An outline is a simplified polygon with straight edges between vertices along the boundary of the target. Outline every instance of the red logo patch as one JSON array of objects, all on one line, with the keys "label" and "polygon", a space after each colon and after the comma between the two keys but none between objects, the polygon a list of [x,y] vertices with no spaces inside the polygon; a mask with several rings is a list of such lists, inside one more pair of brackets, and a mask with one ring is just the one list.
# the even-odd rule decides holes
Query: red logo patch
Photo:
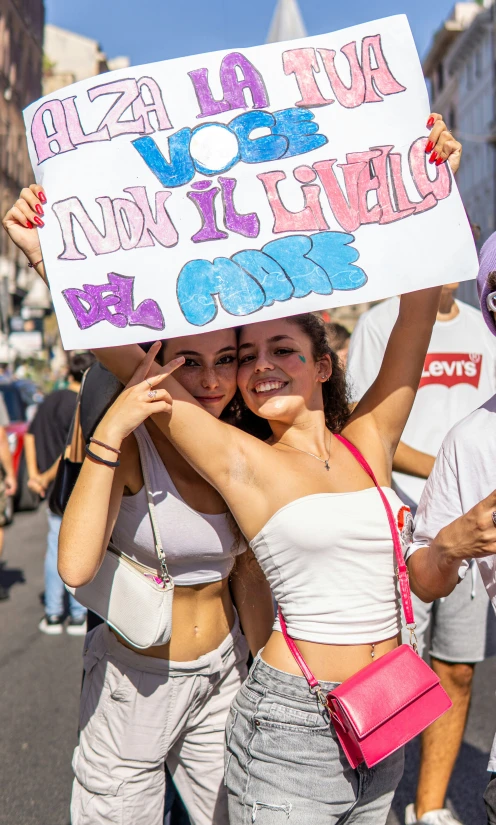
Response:
[{"label": "red logo patch", "polygon": [[461,384],[468,384],[478,389],[480,381],[482,362],[482,355],[475,353],[429,353],[426,357],[419,387],[435,384],[443,385],[449,388]]}]

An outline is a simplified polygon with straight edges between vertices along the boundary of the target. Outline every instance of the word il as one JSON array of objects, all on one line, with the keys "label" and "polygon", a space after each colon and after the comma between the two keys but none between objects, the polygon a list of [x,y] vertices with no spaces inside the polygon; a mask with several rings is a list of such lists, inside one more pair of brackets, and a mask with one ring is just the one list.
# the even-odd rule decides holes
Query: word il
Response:
[{"label": "word il", "polygon": [[[333,216],[345,232],[354,232],[362,225],[377,223],[382,225],[391,223],[433,208],[439,201],[448,197],[451,191],[452,177],[445,163],[436,168],[436,177],[431,180],[428,174],[428,158],[425,152],[427,138],[419,138],[410,147],[408,156],[409,168],[415,188],[422,199],[419,203],[410,199],[403,177],[401,154],[392,152],[393,146],[378,146],[362,152],[346,154],[346,164],[338,164],[336,159],[318,161],[311,166],[301,165],[293,171],[293,178],[300,183],[305,205],[299,212],[292,212],[284,206],[278,187],[279,183],[286,181],[286,174],[281,171],[271,171],[257,176],[264,186],[274,218],[273,233],[325,230],[329,228],[321,202],[321,186],[315,182],[318,176]],[[344,191],[336,175],[335,166],[343,171]],[[369,192],[374,192],[373,197],[376,203],[371,203]]]},{"label": "word il", "polygon": [[[294,74],[302,97],[295,106],[308,108],[332,104],[333,98],[326,99],[321,94],[314,75],[320,71],[317,55],[319,55],[336,100],[345,108],[356,108],[364,103],[382,102],[384,96],[402,92],[406,89],[396,81],[390,70],[382,48],[381,35],[364,37],[361,43],[361,62],[359,61],[356,40],[340,48],[349,65],[348,70],[344,72],[345,77],[351,76],[350,86],[342,80],[335,66],[335,50],[306,48],[289,50],[283,53],[283,68],[286,75]],[[253,108],[258,109],[269,106],[269,101],[262,75],[239,52],[227,56],[223,59],[220,70],[220,77],[223,93],[222,101],[215,99],[209,85],[207,68],[202,68],[188,73],[193,83],[201,111],[197,118],[209,117],[237,108],[247,108],[243,98],[244,89],[249,89],[253,99]],[[233,67],[243,68],[243,79],[239,80]]]},{"label": "word il", "polygon": [[225,311],[234,316],[245,316],[278,302],[288,301],[292,298],[302,298],[313,292],[318,294],[329,295],[335,290],[355,290],[363,286],[368,280],[363,270],[353,264],[359,257],[358,251],[348,245],[354,241],[354,236],[339,232],[322,232],[311,236],[296,235],[268,242],[261,251],[251,249],[238,252],[230,258],[219,257],[212,262],[200,259],[188,262],[182,269],[178,277],[176,290],[179,306],[187,321],[196,326],[202,326],[212,321],[217,315],[218,307],[216,299]]},{"label": "word il", "polygon": [[107,321],[115,327],[122,328],[128,326],[144,326],[154,330],[162,330],[165,326],[163,315],[156,301],[149,299],[145,299],[134,309],[134,278],[120,275],[116,273],[108,273],[108,283],[97,286],[89,284],[84,284],[82,289],[72,288],[64,289],[62,293],[72,312],[80,329],[85,330],[103,321]]},{"label": "word il", "polygon": [[[60,226],[64,247],[58,258],[62,260],[85,260],[87,256],[78,248],[75,232],[75,223],[79,225],[94,255],[108,254],[122,249],[126,250],[155,246],[155,241],[167,248],[175,246],[178,242],[178,234],[164,205],[172,193],[167,191],[158,191],[155,196],[155,216],[150,206],[145,187],[129,187],[123,190],[133,198],[120,198],[100,197],[95,200],[100,208],[103,221],[103,232],[92,220],[79,198],[75,196],[54,203],[52,207]],[[235,179],[220,177],[219,182],[220,186],[209,189],[211,181],[199,181],[191,186],[197,191],[189,192],[187,196],[196,206],[200,214],[202,223],[201,228],[191,239],[195,242],[228,238],[228,234],[217,227],[214,203],[216,197],[221,191],[225,226],[229,230],[248,237],[257,237],[260,229],[258,216],[254,213],[243,215],[237,212],[234,202]]]},{"label": "word il", "polygon": [[478,389],[480,381],[482,362],[482,354],[454,353],[429,353],[426,357],[419,388],[434,384],[443,385],[449,388],[462,384],[468,384]]},{"label": "word il", "polygon": [[[167,139],[170,162],[166,160],[152,137],[141,137],[131,142],[151,171],[165,187],[179,187],[189,183],[197,172],[207,176],[225,173],[240,161],[249,164],[261,163],[291,157],[310,152],[326,144],[328,140],[324,135],[318,134],[319,126],[314,121],[313,113],[293,108],[270,113],[265,111],[249,112],[236,117],[227,125],[216,123],[202,124],[194,129],[184,128]],[[253,132],[262,128],[270,133],[256,138],[250,138]],[[206,161],[201,160],[202,155]]]}]

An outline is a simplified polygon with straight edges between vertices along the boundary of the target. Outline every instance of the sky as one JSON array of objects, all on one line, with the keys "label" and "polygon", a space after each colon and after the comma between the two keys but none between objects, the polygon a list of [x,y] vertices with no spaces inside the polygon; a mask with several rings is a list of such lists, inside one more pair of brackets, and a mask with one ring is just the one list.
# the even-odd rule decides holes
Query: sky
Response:
[{"label": "sky", "polygon": [[[129,56],[133,65],[210,51],[259,45],[265,42],[277,0],[145,0],[84,0],[78,3],[65,0],[45,0],[47,22],[98,40],[107,57]],[[403,3],[398,0],[348,0],[344,3],[333,0],[298,0],[309,35],[325,33],[394,14],[404,13],[408,15],[420,55],[425,53],[435,32],[452,9],[455,0],[409,0]]]}]

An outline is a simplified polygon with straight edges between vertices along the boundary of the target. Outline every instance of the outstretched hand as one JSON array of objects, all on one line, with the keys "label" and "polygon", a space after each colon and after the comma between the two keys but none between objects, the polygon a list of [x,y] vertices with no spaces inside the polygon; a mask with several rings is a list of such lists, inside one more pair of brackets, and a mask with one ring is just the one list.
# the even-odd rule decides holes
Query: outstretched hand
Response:
[{"label": "outstretched hand", "polygon": [[447,559],[458,560],[474,558],[480,559],[496,553],[496,490],[466,513],[441,530],[436,538],[435,543]]},{"label": "outstretched hand", "polygon": [[426,147],[426,153],[430,154],[429,162],[433,164],[439,165],[447,160],[454,175],[458,170],[460,164],[462,152],[462,144],[452,135],[443,119],[442,115],[433,112],[429,117],[427,124],[431,130]]}]

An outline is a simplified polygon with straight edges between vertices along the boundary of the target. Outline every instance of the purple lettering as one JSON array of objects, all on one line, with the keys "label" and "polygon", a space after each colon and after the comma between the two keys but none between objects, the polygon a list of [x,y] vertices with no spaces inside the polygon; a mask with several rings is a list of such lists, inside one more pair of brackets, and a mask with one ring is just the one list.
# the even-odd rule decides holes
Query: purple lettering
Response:
[{"label": "purple lettering", "polygon": [[62,291],[79,327],[84,330],[100,322],[105,321],[118,328],[124,328],[128,326],[143,326],[156,330],[162,330],[165,326],[163,315],[156,301],[147,298],[134,309],[134,277],[128,277],[113,273],[108,273],[108,283],[101,285],[84,284],[82,289],[70,288]]},{"label": "purple lettering", "polygon": [[236,180],[232,178],[219,177],[218,180],[222,190],[222,196],[225,214],[225,225],[227,229],[248,237],[254,238],[258,236],[260,228],[260,224],[257,214],[253,212],[248,214],[243,215],[237,212],[234,203],[233,196],[236,185]]}]

